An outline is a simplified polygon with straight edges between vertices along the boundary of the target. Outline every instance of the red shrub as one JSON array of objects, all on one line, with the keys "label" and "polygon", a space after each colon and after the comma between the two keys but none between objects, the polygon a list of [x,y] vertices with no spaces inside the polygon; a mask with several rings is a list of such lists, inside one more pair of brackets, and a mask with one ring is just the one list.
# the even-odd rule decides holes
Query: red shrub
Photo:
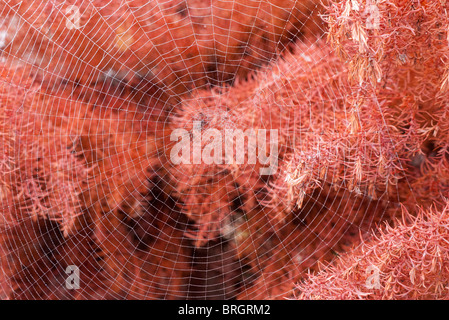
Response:
[{"label": "red shrub", "polygon": [[[0,5],[0,11],[6,19],[8,45],[3,49],[16,58],[29,61],[46,70],[51,70],[48,76],[60,76],[71,81],[89,84],[110,74],[129,79],[135,76],[162,83],[170,93],[186,93],[189,89],[210,83],[215,84],[232,81],[236,75],[242,76],[275,58],[277,51],[282,51],[289,42],[296,37],[322,32],[322,25],[317,15],[320,8],[319,1],[312,0],[294,1],[279,0],[273,1],[220,1],[186,0],[148,1],[135,0],[126,2],[97,0],[93,1],[74,0],[70,1],[30,1],[9,1]],[[79,17],[79,28],[74,24]]]},{"label": "red shrub", "polygon": [[375,108],[387,107],[391,110],[389,115],[382,115],[387,121],[390,117],[395,123],[395,130],[407,141],[403,146],[403,156],[413,168],[409,171],[408,184],[402,191],[402,199],[409,199],[428,205],[435,201],[443,205],[442,195],[448,195],[448,140],[449,128],[447,118],[448,111],[447,68],[449,54],[448,35],[449,20],[447,14],[449,4],[444,1],[381,1],[357,0],[335,2],[330,5],[326,19],[329,24],[329,40],[349,65],[350,78],[357,82],[361,88],[374,88]]},{"label": "red shrub", "polygon": [[[444,1],[332,1],[325,16],[329,26],[330,46],[312,37],[297,44],[276,62],[255,71],[263,63],[277,55],[306,18],[316,1],[284,2],[219,1],[202,9],[203,1],[144,2],[139,1],[101,6],[104,1],[73,1],[81,11],[82,28],[68,31],[63,2],[59,7],[41,2],[0,4],[8,28],[6,36],[17,35],[4,47],[3,56],[39,66],[35,80],[28,77],[32,70],[2,66],[0,81],[0,146],[4,151],[0,157],[1,249],[4,254],[1,285],[11,298],[178,298],[192,297],[283,298],[294,293],[294,284],[304,277],[298,287],[300,298],[446,298],[446,271],[448,168],[448,81],[447,5]],[[197,130],[214,129],[226,138],[225,129],[276,130],[278,156],[274,175],[261,175],[262,162],[249,163],[249,146],[236,145],[233,151],[244,148],[244,164],[226,163],[225,153],[215,155],[223,163],[173,163],[171,152],[175,142],[169,138],[174,129],[185,129],[189,137]],[[74,293],[61,288],[65,265],[77,264],[88,277],[89,286]],[[372,232],[374,226],[398,216],[399,204],[405,208],[399,225]],[[330,269],[305,277],[306,271],[316,272],[318,264],[330,262],[353,246],[352,250]],[[150,91],[142,90],[144,77],[165,88],[164,94],[149,83]],[[171,110],[179,96],[193,88],[180,104]],[[212,269],[215,279],[200,279]],[[374,274],[376,290],[367,290]],[[416,204],[436,208],[419,211]],[[64,74],[69,83],[54,80]],[[204,291],[194,292],[197,280]],[[200,88],[207,83],[223,86]],[[211,141],[202,140],[201,149]]]},{"label": "red shrub", "polygon": [[314,275],[309,275],[298,287],[301,293],[299,299],[447,299],[449,295],[448,289],[449,269],[449,253],[447,244],[449,239],[449,205],[441,211],[434,210],[423,211],[416,217],[412,216],[404,208],[403,217],[404,221],[399,221],[396,227],[386,227],[372,240],[356,247],[341,258],[335,266],[329,267]]}]

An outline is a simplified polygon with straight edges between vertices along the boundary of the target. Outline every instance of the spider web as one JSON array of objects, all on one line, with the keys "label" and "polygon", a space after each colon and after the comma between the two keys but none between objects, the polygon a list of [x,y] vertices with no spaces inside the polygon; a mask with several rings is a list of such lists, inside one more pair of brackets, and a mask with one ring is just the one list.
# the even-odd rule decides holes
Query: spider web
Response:
[{"label": "spider web", "polygon": [[[308,272],[317,270],[320,263],[329,263],[364,238],[369,238],[375,226],[396,216],[399,201],[385,187],[374,196],[368,187],[352,187],[344,172],[342,180],[333,180],[335,167],[323,163],[316,150],[326,153],[326,144],[310,150],[306,148],[313,123],[317,132],[334,132],[351,120],[351,109],[344,107],[332,109],[332,104],[346,98],[343,87],[328,85],[322,81],[346,77],[344,68],[334,61],[335,51],[325,44],[326,26],[318,14],[324,10],[320,1],[222,1],[208,0],[102,1],[1,1],[0,44],[2,52],[2,105],[8,138],[0,142],[12,153],[2,159],[1,197],[2,223],[1,253],[3,298],[46,299],[230,299],[243,298],[269,299],[291,297],[296,283]],[[255,173],[259,165],[205,164],[175,164],[169,156],[173,146],[170,136],[174,129],[185,129],[190,135],[197,120],[207,129],[245,129],[251,116],[259,129],[281,131],[279,163],[274,176],[262,177]],[[310,179],[308,188],[288,189],[285,183],[288,166],[297,166],[295,154],[308,153],[311,165],[315,156],[324,174],[317,185]],[[67,288],[68,267],[79,270],[79,288]],[[313,105],[298,105],[298,97],[314,96]],[[290,89],[289,79],[295,79],[304,86]],[[347,176],[351,176],[352,161],[345,157]],[[333,116],[332,127],[324,120],[324,114]]]}]

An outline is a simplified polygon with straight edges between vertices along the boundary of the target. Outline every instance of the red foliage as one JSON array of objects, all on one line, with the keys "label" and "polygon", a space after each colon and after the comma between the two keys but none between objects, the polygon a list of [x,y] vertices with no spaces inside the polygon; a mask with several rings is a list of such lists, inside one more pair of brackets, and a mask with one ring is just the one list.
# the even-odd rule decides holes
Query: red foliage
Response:
[{"label": "red foliage", "polygon": [[[0,11],[7,20],[8,31],[6,51],[13,57],[28,61],[45,70],[50,70],[49,77],[60,76],[71,81],[88,84],[102,78],[111,73],[121,78],[145,78],[154,82],[160,82],[169,93],[184,94],[191,88],[203,86],[208,83],[219,84],[233,80],[236,75],[242,76],[275,58],[279,51],[283,51],[286,45],[295,38],[322,32],[317,13],[321,7],[316,0],[288,1],[284,0],[268,1],[175,0],[153,1],[134,0],[130,1],[79,0],[59,1],[10,1],[0,3]],[[79,28],[74,27],[73,5],[79,12]]]},{"label": "red foliage", "polygon": [[[61,128],[49,123],[36,107],[39,103],[39,88],[29,76],[30,70],[26,68],[11,69],[2,64],[0,78],[0,145],[2,150],[0,158],[0,213],[2,218],[0,222],[0,249],[2,257],[2,278],[0,282],[5,295],[11,298],[21,294],[30,298],[34,296],[45,296],[45,282],[54,276],[50,254],[46,251],[51,242],[51,236],[70,237],[77,233],[79,218],[85,209],[85,205],[82,200],[82,194],[90,187],[91,169],[84,161],[80,160],[73,141],[76,135],[69,135]],[[49,270],[46,275],[42,277],[42,270]]]},{"label": "red foliage", "polygon": [[[402,190],[402,199],[410,199],[428,205],[435,201],[443,205],[442,195],[448,196],[448,141],[449,128],[447,119],[448,109],[448,97],[446,73],[449,54],[449,47],[447,33],[449,21],[446,13],[449,5],[444,1],[385,1],[377,2],[356,0],[332,3],[327,14],[330,42],[349,64],[350,78],[357,82],[361,88],[373,87],[376,108],[387,107],[391,109],[390,115],[381,115],[388,121],[388,116],[395,122],[395,129],[403,138],[402,154],[398,157],[409,160],[408,164],[417,169],[408,174],[408,186]],[[413,194],[409,194],[406,189],[413,190]]]},{"label": "red foliage", "polygon": [[[1,284],[10,298],[183,298],[194,297],[281,298],[292,295],[297,281],[301,298],[447,298],[447,277],[448,181],[448,22],[446,1],[331,1],[324,19],[329,23],[328,45],[313,37],[303,38],[277,61],[256,71],[262,63],[276,57],[304,20],[316,23],[305,10],[316,7],[315,1],[280,1],[216,1],[202,9],[203,1],[190,1],[116,2],[102,8],[103,1],[73,1],[80,9],[83,28],[67,31],[64,7],[38,2],[0,4],[8,28],[7,37],[18,32],[2,51],[9,64],[0,66],[0,146],[4,151],[0,157],[0,242],[3,259]],[[224,154],[217,154],[222,163],[176,164],[170,159],[172,130],[185,129],[191,135],[195,120],[202,124],[199,130],[214,129],[223,134],[228,129],[252,130],[256,133],[266,129],[278,130],[278,162],[275,175],[262,176],[260,162],[226,163]],[[78,265],[90,284],[73,293],[60,287],[65,265]],[[196,292],[188,279],[199,279],[211,269],[222,280],[220,291],[204,279],[204,292]],[[379,272],[379,289],[366,291],[367,271]],[[319,263],[328,263],[347,252],[337,264],[312,276]],[[39,68],[14,68],[20,59]],[[394,227],[387,224],[400,215],[399,206],[403,206],[402,220]],[[176,105],[179,92],[184,94],[182,103]],[[371,231],[383,221],[385,229]],[[56,80],[63,73],[68,81]],[[201,88],[207,83],[221,86]],[[307,34],[307,23],[300,32]],[[417,210],[417,203],[427,210]]]},{"label": "red foliage", "polygon": [[441,211],[431,209],[427,211],[420,211],[419,216],[412,216],[404,208],[403,221],[399,221],[395,227],[386,226],[372,241],[366,242],[355,248],[338,261],[335,266],[330,267],[314,275],[311,275],[298,285],[300,299],[448,299],[449,259],[448,243],[449,239],[449,204]]},{"label": "red foliage", "polygon": [[[260,176],[261,162],[237,164],[225,162],[225,153],[219,155],[222,164],[182,164],[172,164],[169,171],[174,196],[185,214],[195,222],[196,231],[188,233],[198,248],[218,237],[229,238],[240,258],[252,267],[251,272],[258,277],[253,285],[239,295],[246,298],[279,298],[285,295],[294,279],[299,279],[303,270],[316,267],[318,261],[332,260],[335,256],[331,253],[344,251],[351,243],[358,243],[360,234],[353,230],[363,230],[366,237],[374,223],[395,215],[395,209],[386,201],[397,194],[397,187],[388,184],[404,175],[400,153],[407,141],[399,134],[386,136],[388,128],[380,116],[389,112],[388,107],[373,113],[373,102],[358,106],[358,112],[353,111],[352,101],[347,99],[356,89],[347,82],[348,74],[338,58],[325,44],[319,42],[314,45],[301,44],[276,64],[269,66],[254,74],[253,80],[238,82],[232,87],[196,91],[177,111],[169,129],[184,129],[191,133],[195,121],[201,122],[200,130],[215,129],[225,137],[227,129],[254,130],[267,129],[279,130],[279,167],[275,176]],[[249,158],[249,146],[245,150],[245,159]],[[201,147],[208,145],[209,141],[203,139]],[[166,147],[168,153],[172,147]]]},{"label": "red foliage", "polygon": [[[349,78],[361,88],[371,93],[362,97],[375,99],[375,108],[386,110],[381,113],[386,122],[393,124],[390,131],[399,133],[393,144],[401,147],[396,150],[397,158],[401,160],[402,179],[398,179],[397,196],[404,206],[403,221],[395,228],[387,227],[372,241],[363,244],[347,254],[335,266],[315,275],[311,275],[299,286],[301,298],[340,299],[447,299],[446,278],[447,269],[444,265],[447,258],[447,222],[448,208],[446,202],[448,191],[448,137],[447,104],[448,98],[446,73],[449,53],[447,3],[443,1],[341,1],[330,6],[326,17],[329,23],[329,40],[349,65]],[[373,272],[379,275],[378,290],[367,286],[367,279],[372,280]],[[425,212],[416,210],[416,203],[426,206]]]},{"label": "red foliage", "polygon": [[[226,220],[233,216],[237,221],[242,209],[245,215],[251,215],[255,204],[264,206],[269,231],[277,233],[281,225],[289,224],[298,213],[304,216],[308,209],[303,203],[309,199],[314,207],[318,192],[341,204],[353,200],[344,190],[372,199],[381,199],[375,206],[381,209],[372,217],[364,216],[361,221],[353,220],[350,211],[344,211],[343,207],[329,212],[320,223],[342,217],[355,224],[378,221],[395,214],[396,209],[387,203],[400,201],[414,212],[416,203],[428,205],[434,203],[441,206],[448,191],[447,158],[447,95],[445,91],[445,80],[440,77],[446,68],[447,40],[441,35],[448,29],[439,18],[447,4],[423,2],[412,6],[407,2],[383,2],[376,7],[379,12],[379,26],[372,30],[362,23],[366,17],[366,8],[372,9],[367,2],[345,1],[332,5],[326,17],[330,25],[329,38],[337,53],[350,61],[348,65],[342,64],[333,50],[323,45],[313,46],[302,44],[295,48],[296,54],[287,55],[275,65],[263,69],[248,82],[236,83],[233,87],[195,92],[191,100],[185,101],[171,127],[191,129],[193,121],[201,120],[204,128],[213,128],[223,132],[226,128],[258,129],[263,128],[278,129],[280,133],[280,167],[277,175],[265,182],[257,173],[258,166],[214,165],[177,165],[171,170],[177,196],[188,216],[197,222],[199,233],[194,236],[199,245],[227,232]],[[344,229],[334,228],[331,238],[344,238]],[[320,243],[308,244],[313,253],[320,252]],[[264,228],[254,222],[253,233]],[[243,204],[237,209],[233,205],[238,198]],[[354,235],[350,242],[356,243],[359,235]],[[398,53],[406,47],[405,57]],[[330,187],[341,192],[333,195]],[[261,275],[262,283],[270,282]]]},{"label": "red foliage", "polygon": [[28,78],[27,69],[9,69],[2,65],[0,77],[0,123],[2,152],[0,165],[1,185],[1,193],[2,229],[19,224],[29,219],[36,221],[39,218],[49,219],[60,223],[62,232],[66,235],[73,229],[76,217],[81,214],[82,206],[80,195],[88,186],[88,178],[90,169],[78,158],[70,136],[59,128],[46,121],[36,108],[37,88]]},{"label": "red foliage", "polygon": [[[120,297],[125,292],[137,289],[127,277],[134,276],[139,273],[123,262],[125,258],[136,268],[148,268],[144,262],[158,266],[160,257],[152,253],[145,253],[146,259],[136,252],[139,241],[131,236],[129,229],[142,233],[141,225],[133,226],[133,221],[156,219],[146,208],[153,186],[158,163],[154,131],[163,114],[155,101],[151,99],[152,112],[146,112],[123,93],[120,98],[102,94],[99,90],[84,92],[69,87],[64,90],[45,89],[30,77],[31,69],[12,69],[2,65],[1,95],[1,143],[3,149],[0,174],[2,203],[1,243],[2,253],[7,259],[2,260],[5,285],[8,297],[19,299],[53,298],[76,297],[81,298]],[[59,286],[67,276],[64,271],[67,265],[77,265],[85,275],[91,277],[90,284],[83,290],[71,292]],[[157,235],[156,246],[165,246],[168,240]],[[168,292],[179,290],[178,283],[165,287]],[[172,269],[177,273],[188,273],[189,267]],[[174,226],[167,222],[166,233],[170,235]],[[187,277],[175,276],[178,282]],[[166,298],[171,296],[166,293],[159,293]],[[181,238],[168,237],[174,242]],[[157,272],[165,272],[161,266]],[[175,250],[186,250],[177,246]],[[168,212],[161,207],[160,212]]]}]

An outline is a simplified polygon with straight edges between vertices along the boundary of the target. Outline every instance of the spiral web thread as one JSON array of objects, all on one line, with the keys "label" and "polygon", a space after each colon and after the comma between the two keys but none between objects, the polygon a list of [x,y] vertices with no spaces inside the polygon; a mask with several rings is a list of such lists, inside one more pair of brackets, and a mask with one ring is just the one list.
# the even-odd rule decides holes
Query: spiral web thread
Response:
[{"label": "spiral web thread", "polygon": [[[396,216],[399,200],[397,185],[390,185],[373,195],[368,186],[353,187],[346,178],[334,180],[340,169],[324,163],[321,182],[308,181],[310,189],[291,186],[276,202],[271,193],[286,179],[283,175],[288,165],[295,165],[292,141],[301,145],[308,128],[294,129],[289,125],[278,149],[286,151],[280,156],[278,173],[264,181],[245,165],[231,174],[220,174],[235,167],[224,165],[173,165],[168,156],[173,145],[169,140],[170,131],[177,128],[191,129],[194,120],[199,120],[211,127],[222,129],[248,125],[245,106],[252,105],[257,111],[254,116],[260,128],[282,130],[289,119],[301,119],[301,111],[308,117],[324,117],[315,112],[346,96],[329,85],[320,107],[296,106],[294,100],[328,84],[322,81],[346,77],[346,70],[335,60],[336,52],[324,43],[326,25],[317,14],[323,10],[320,1],[250,1],[159,0],[148,3],[140,1],[2,1],[0,29],[3,74],[1,82],[3,147],[12,153],[2,159],[2,228],[2,298],[163,299],[183,299],[282,298],[291,296],[296,283],[309,271],[329,262],[360,241],[360,237],[368,238],[375,226]],[[335,114],[331,130],[351,122],[351,110],[343,108],[327,111]],[[66,284],[68,266],[80,268],[80,288],[70,289]],[[289,92],[285,79],[295,79],[299,74],[307,75],[304,86]],[[284,110],[281,121],[276,119],[276,100]],[[347,162],[348,176],[353,175],[353,162]],[[264,109],[267,103],[273,103],[269,113]]]}]

